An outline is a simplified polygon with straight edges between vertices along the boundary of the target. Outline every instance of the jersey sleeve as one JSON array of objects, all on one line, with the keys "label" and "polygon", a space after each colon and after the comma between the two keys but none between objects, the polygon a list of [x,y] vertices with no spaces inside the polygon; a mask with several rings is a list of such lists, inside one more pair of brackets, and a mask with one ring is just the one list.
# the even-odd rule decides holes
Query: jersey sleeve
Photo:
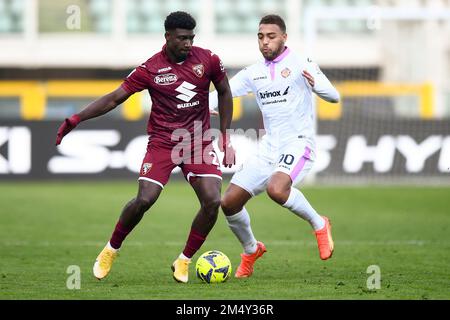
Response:
[{"label": "jersey sleeve", "polygon": [[328,102],[335,103],[339,102],[340,97],[339,93],[326,76],[321,70],[317,63],[313,62],[309,57],[306,63],[306,69],[314,78],[314,87],[312,88],[313,92],[317,94],[321,98]]},{"label": "jersey sleeve", "polygon": [[149,82],[147,71],[144,63],[136,68],[126,77],[121,85],[122,88],[129,93],[133,94],[134,93],[139,92],[147,88],[148,88],[148,80]]},{"label": "jersey sleeve", "polygon": [[226,71],[220,58],[215,54],[211,53],[211,58],[210,63],[211,69],[210,78],[211,76],[211,81],[215,84],[219,83],[225,76],[226,75]]},{"label": "jersey sleeve", "polygon": [[[248,72],[246,68],[238,72],[229,82],[231,91],[233,97],[237,97],[246,95],[252,91],[250,84],[248,80]],[[218,97],[217,90],[209,93],[209,106],[210,110],[215,110],[218,106]]]}]

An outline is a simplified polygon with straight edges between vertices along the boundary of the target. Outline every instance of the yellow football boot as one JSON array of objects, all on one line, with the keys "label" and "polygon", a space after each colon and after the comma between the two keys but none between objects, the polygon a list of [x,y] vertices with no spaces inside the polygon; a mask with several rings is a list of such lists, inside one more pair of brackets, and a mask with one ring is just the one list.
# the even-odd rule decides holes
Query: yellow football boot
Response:
[{"label": "yellow football boot", "polygon": [[100,253],[96,259],[96,260],[93,267],[93,272],[95,277],[99,280],[100,280],[106,277],[109,273],[111,269],[113,263],[118,254],[118,250],[115,250],[108,245],[105,246],[105,247]]},{"label": "yellow football boot", "polygon": [[177,282],[186,283],[188,282],[189,266],[192,260],[188,259],[177,258],[174,262],[171,268],[173,272],[173,277]]}]

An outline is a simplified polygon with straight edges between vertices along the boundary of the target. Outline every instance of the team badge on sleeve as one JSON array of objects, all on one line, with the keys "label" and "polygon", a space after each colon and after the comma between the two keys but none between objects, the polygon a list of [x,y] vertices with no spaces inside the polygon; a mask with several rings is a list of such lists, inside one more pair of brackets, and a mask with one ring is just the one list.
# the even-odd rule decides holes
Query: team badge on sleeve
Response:
[{"label": "team badge on sleeve", "polygon": [[196,65],[192,67],[193,71],[197,77],[201,78],[203,76],[204,72],[204,66],[203,64],[200,64]]},{"label": "team badge on sleeve", "polygon": [[142,166],[142,174],[145,175],[150,171],[152,167],[152,163],[144,163]]}]

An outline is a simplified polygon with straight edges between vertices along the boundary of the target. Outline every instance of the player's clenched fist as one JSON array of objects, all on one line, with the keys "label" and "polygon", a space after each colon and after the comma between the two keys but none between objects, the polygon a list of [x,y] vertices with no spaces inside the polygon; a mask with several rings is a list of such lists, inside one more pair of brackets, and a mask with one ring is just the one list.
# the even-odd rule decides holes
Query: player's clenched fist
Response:
[{"label": "player's clenched fist", "polygon": [[79,116],[75,114],[70,117],[71,118],[66,118],[59,128],[57,132],[56,143],[56,145],[59,145],[64,136],[76,127],[79,123],[81,121]]},{"label": "player's clenched fist", "polygon": [[231,143],[230,136],[228,135],[221,135],[219,139],[219,143],[218,145],[221,152],[224,152],[224,157],[222,163],[225,167],[227,167],[231,168],[236,163],[235,158],[235,151]]}]

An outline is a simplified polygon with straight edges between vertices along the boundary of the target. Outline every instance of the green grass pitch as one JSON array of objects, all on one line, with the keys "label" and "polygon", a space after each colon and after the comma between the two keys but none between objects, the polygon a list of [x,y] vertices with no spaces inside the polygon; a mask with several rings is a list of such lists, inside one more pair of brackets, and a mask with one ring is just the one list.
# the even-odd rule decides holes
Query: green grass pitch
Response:
[{"label": "green grass pitch", "polygon": [[[215,249],[228,254],[234,270],[240,261],[241,246],[228,228],[221,211],[216,225],[202,248],[194,257],[188,284],[178,284],[172,278],[170,265],[183,248],[194,215],[199,206],[192,188],[183,181],[171,180],[158,201],[126,240],[109,277],[99,282],[92,276],[92,265],[98,253],[109,238],[123,205],[136,194],[137,186],[136,182],[16,183],[0,182],[0,299],[278,299],[450,299],[450,187],[306,187],[302,190],[318,212],[328,215],[332,220],[335,251],[331,261],[320,261],[315,239],[309,224],[272,202],[263,194],[251,200],[247,207],[250,212],[255,236],[266,244],[268,251],[256,264],[254,276],[248,279],[231,278],[225,283],[213,285],[203,284],[196,278],[194,267],[196,258],[205,251]],[[67,289],[68,266],[79,266],[81,273],[81,289]],[[372,274],[366,272],[370,265],[379,266],[381,273],[381,288],[373,290],[367,289],[367,280]]]}]

